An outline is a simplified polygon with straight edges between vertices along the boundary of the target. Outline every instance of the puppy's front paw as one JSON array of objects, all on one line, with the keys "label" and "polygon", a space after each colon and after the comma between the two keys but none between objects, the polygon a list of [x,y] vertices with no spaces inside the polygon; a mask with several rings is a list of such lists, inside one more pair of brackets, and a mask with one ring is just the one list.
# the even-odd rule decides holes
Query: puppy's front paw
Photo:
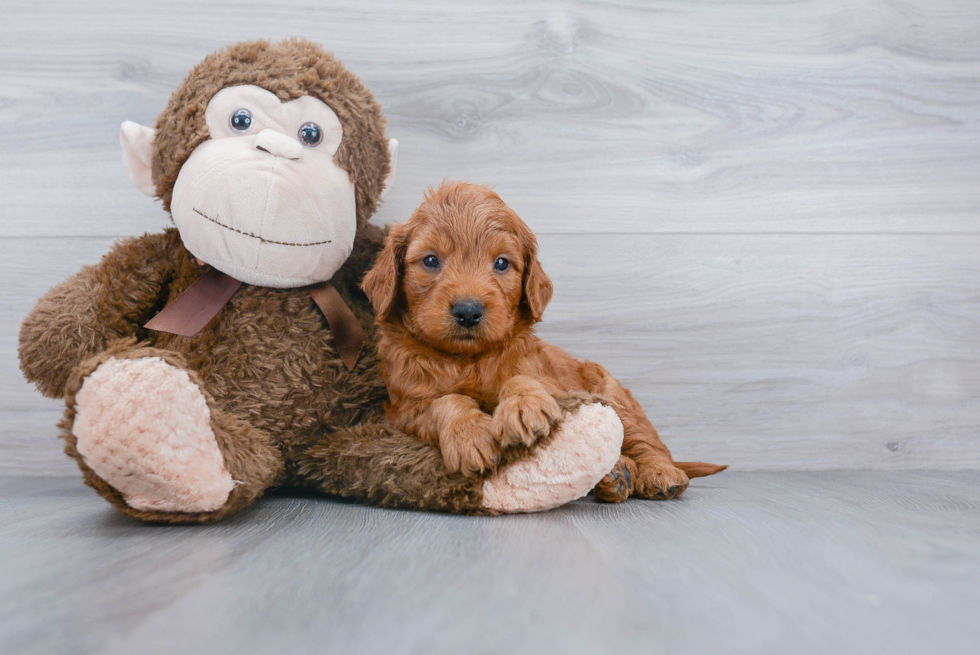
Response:
[{"label": "puppy's front paw", "polygon": [[636,463],[638,472],[634,485],[633,496],[641,498],[659,500],[675,498],[681,496],[689,485],[689,479],[686,473],[669,462],[656,460],[652,461],[638,459]]},{"label": "puppy's front paw", "polygon": [[466,475],[474,475],[481,474],[493,468],[500,460],[500,448],[494,436],[485,429],[475,429],[475,425],[469,430],[463,429],[449,430],[440,436],[440,448],[446,467],[452,472],[461,472]]},{"label": "puppy's front paw", "polygon": [[491,432],[503,448],[519,444],[531,446],[539,439],[547,436],[558,423],[561,416],[561,408],[554,398],[543,389],[531,390],[503,398],[494,411],[491,424]]}]

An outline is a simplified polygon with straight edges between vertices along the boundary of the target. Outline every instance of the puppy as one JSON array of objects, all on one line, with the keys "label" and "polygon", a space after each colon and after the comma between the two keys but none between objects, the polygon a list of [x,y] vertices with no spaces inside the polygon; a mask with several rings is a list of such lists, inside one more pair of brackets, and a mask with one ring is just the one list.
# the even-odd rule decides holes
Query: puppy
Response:
[{"label": "puppy", "polygon": [[696,462],[675,462],[642,409],[629,392],[599,364],[578,361],[564,351],[540,340],[533,331],[552,296],[552,284],[537,260],[537,241],[527,225],[489,188],[461,182],[446,182],[428,193],[409,221],[392,227],[385,246],[362,285],[375,310],[380,337],[378,349],[390,397],[387,416],[399,428],[440,448],[448,469],[476,475],[494,469],[504,450],[517,445],[529,446],[550,434],[563,415],[558,401],[575,394],[597,398],[614,409],[623,423],[625,435],[620,462],[592,492],[601,500],[619,502],[631,495],[651,500],[680,497],[693,477],[714,474],[726,467]]}]

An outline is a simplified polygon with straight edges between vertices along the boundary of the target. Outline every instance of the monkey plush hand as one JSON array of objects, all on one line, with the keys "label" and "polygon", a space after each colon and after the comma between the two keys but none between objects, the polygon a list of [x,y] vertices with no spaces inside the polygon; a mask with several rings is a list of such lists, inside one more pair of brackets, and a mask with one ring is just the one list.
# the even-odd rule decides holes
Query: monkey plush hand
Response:
[{"label": "monkey plush hand", "polygon": [[60,424],[67,454],[77,460],[87,484],[128,515],[150,521],[199,522],[219,519],[249,505],[269,487],[303,487],[384,505],[465,513],[491,513],[547,509],[583,495],[610,471],[618,456],[622,425],[570,400],[566,421],[548,446],[505,454],[503,465],[484,478],[448,472],[437,449],[394,430],[384,422],[385,389],[379,374],[371,307],[358,286],[384,240],[381,230],[367,223],[394,175],[397,142],[386,140],[383,113],[370,91],[335,58],[308,41],[238,43],[204,59],[175,91],[153,130],[127,121],[121,131],[124,161],[136,188],[160,199],[176,227],[120,242],[95,266],[86,267],[42,297],[22,325],[19,351],[22,371],[46,396],[64,398],[68,408]]}]

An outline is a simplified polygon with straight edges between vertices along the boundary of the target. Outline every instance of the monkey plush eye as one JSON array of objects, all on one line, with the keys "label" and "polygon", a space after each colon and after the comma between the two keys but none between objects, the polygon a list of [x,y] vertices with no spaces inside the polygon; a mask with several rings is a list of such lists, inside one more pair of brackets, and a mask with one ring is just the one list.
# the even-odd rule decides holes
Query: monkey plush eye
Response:
[{"label": "monkey plush eye", "polygon": [[246,109],[239,109],[232,114],[230,121],[232,129],[236,132],[241,133],[247,132],[252,127],[252,115],[250,111]]},{"label": "monkey plush eye", "polygon": [[509,260],[503,257],[500,257],[495,260],[494,266],[495,270],[499,272],[504,272],[509,268],[510,264]]},{"label": "monkey plush eye", "polygon": [[430,270],[434,270],[438,268],[439,264],[439,259],[434,255],[428,255],[422,259],[422,263],[425,268]]},{"label": "monkey plush eye", "polygon": [[322,141],[322,132],[318,125],[309,121],[301,126],[298,133],[299,140],[305,145],[311,147],[317,146]]}]

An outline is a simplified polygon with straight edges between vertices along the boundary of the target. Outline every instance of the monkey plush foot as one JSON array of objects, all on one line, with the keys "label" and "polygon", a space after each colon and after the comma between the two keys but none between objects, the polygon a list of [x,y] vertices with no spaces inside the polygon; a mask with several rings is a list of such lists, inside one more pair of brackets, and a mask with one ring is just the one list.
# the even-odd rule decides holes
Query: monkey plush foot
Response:
[{"label": "monkey plush foot", "polygon": [[205,395],[184,370],[171,365],[157,356],[127,359],[110,358],[86,377],[75,398],[76,413],[72,429],[78,451],[88,466],[102,479],[121,493],[127,505],[137,510],[161,512],[209,512],[219,509],[227,502],[235,484],[226,466],[211,425],[211,413]]},{"label": "monkey plush foot", "polygon": [[613,408],[597,403],[583,405],[566,415],[548,443],[538,448],[530,457],[505,466],[483,483],[483,504],[486,509],[502,513],[536,512],[553,508],[585,496],[618,464],[624,435],[623,425]]}]

